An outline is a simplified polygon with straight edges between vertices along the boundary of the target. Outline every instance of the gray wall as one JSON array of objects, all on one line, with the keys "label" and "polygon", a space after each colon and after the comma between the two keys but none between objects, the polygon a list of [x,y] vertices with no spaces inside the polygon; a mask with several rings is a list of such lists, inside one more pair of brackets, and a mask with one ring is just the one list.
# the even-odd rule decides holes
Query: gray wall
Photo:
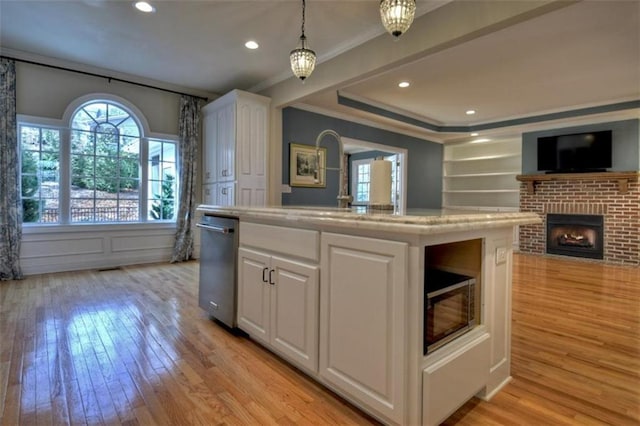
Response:
[{"label": "gray wall", "polygon": [[[283,110],[282,184],[289,184],[289,143],[313,145],[318,134],[325,129],[332,129],[342,136],[385,145],[407,149],[408,153],[407,158],[408,179],[407,186],[407,208],[441,208],[443,149],[441,144],[363,125],[290,107]],[[337,171],[328,170],[326,176],[326,188],[307,188],[293,187],[291,193],[282,195],[282,205],[314,205],[335,206],[339,180]],[[321,146],[327,148],[327,167],[338,167],[338,152],[337,143],[332,137],[328,136],[321,141]]]},{"label": "gray wall", "polygon": [[606,130],[612,130],[612,166],[611,171],[631,171],[640,170],[640,120],[636,119],[628,120],[556,129],[534,132],[523,133],[522,142],[522,174],[535,174],[539,173],[537,166],[537,138],[541,137]]}]

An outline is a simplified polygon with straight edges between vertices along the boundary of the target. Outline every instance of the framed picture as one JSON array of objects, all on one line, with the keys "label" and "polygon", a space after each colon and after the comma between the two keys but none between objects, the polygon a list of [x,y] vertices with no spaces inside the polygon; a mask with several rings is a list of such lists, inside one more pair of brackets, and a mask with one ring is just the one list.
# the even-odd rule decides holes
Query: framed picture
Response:
[{"label": "framed picture", "polygon": [[315,147],[313,146],[290,143],[290,180],[289,185],[293,187],[310,187],[323,188],[327,185],[325,179],[326,173],[326,148],[319,148],[319,167],[316,167],[317,160]]}]

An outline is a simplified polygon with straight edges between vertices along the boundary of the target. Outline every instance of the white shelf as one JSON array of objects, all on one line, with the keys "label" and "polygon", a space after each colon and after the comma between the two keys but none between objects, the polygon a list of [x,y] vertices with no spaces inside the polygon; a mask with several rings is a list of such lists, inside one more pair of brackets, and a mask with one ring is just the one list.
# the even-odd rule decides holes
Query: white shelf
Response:
[{"label": "white shelf", "polygon": [[444,160],[445,163],[456,162],[478,161],[485,160],[492,160],[496,159],[509,158],[519,157],[522,155],[518,153],[507,153],[509,154],[490,155],[484,156],[472,157],[456,159],[450,159]]},{"label": "white shelf", "polygon": [[489,190],[467,189],[465,190],[445,190],[442,192],[449,193],[519,193],[519,189],[505,189]]},{"label": "white shelf", "polygon": [[520,171],[511,171],[507,172],[494,172],[482,173],[460,174],[449,174],[444,177],[451,178],[456,178],[479,177],[502,176],[512,175],[516,176],[520,174]]},{"label": "white shelf", "polygon": [[521,173],[521,140],[514,138],[478,144],[468,142],[444,147],[445,155],[443,179],[442,205],[446,208],[468,209],[490,211],[517,211],[519,203],[520,183],[515,179]]},{"label": "white shelf", "polygon": [[443,205],[443,209],[460,210],[487,211],[488,212],[518,212],[519,208],[515,207],[499,206],[492,207],[480,206],[454,205]]}]

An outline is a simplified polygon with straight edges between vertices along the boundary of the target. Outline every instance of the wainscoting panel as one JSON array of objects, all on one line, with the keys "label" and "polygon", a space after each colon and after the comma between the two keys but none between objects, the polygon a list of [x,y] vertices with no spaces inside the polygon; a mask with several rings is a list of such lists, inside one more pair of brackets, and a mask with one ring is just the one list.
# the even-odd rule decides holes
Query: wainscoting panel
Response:
[{"label": "wainscoting panel", "polygon": [[[113,268],[121,266],[169,261],[174,243],[175,224],[162,224],[99,225],[48,227],[24,227],[21,248],[21,267],[25,275],[77,270]],[[194,257],[199,257],[199,232],[194,230],[195,240]]]},{"label": "wainscoting panel", "polygon": [[47,238],[24,238],[21,247],[21,260],[56,256],[69,256],[95,254],[101,254],[105,252],[104,239],[100,236],[76,236],[72,238],[61,236]]}]

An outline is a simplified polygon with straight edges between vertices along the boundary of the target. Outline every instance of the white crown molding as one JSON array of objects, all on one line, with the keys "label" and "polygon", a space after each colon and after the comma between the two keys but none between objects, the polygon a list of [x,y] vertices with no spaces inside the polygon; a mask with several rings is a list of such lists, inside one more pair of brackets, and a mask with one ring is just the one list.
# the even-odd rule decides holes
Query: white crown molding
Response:
[{"label": "white crown molding", "polygon": [[397,133],[431,142],[444,143],[442,139],[424,130],[415,132],[404,129],[400,129],[393,126],[389,126],[381,123],[365,119],[340,112],[333,111],[325,108],[310,105],[302,103],[297,103],[290,105],[290,107],[335,118],[352,122],[370,127]]}]

